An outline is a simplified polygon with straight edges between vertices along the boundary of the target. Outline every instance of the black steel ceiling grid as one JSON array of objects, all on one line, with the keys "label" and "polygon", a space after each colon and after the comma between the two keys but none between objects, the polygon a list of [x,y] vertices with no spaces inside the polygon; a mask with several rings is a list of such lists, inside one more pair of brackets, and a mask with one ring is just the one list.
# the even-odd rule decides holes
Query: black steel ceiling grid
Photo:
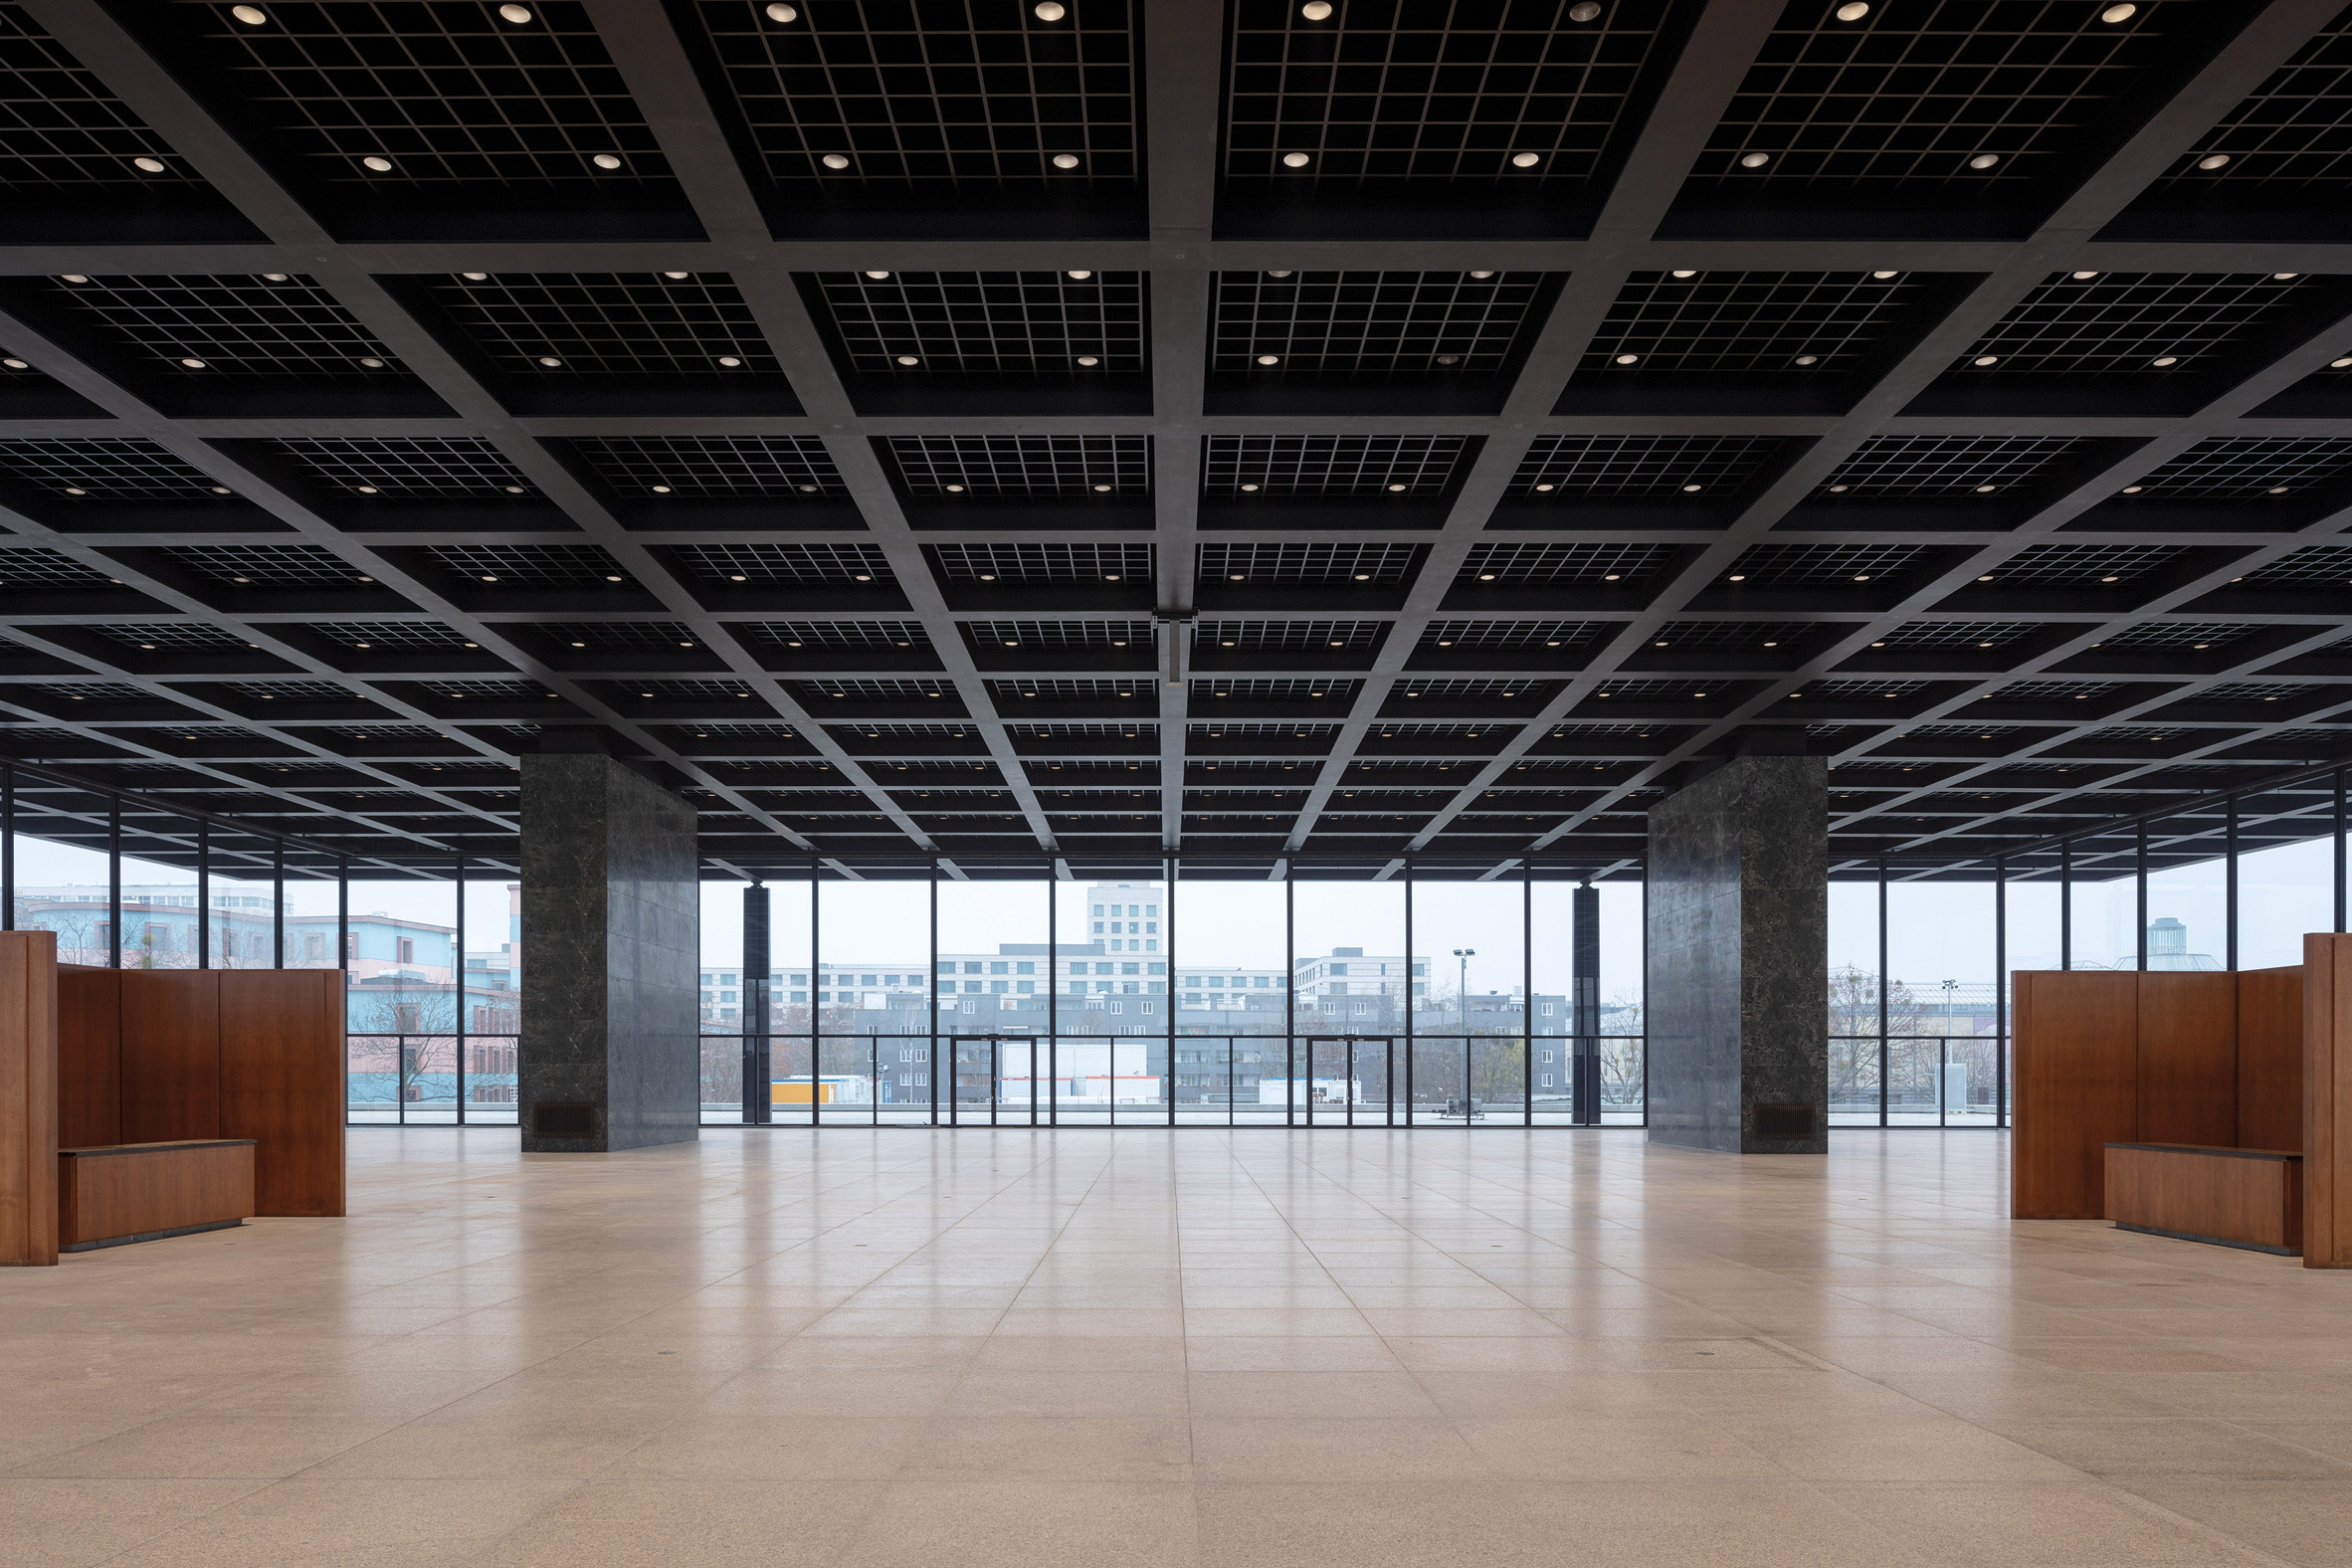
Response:
[{"label": "black steel ceiling grid", "polygon": [[[1687,766],[1758,740],[1825,751],[1840,768],[1836,853],[1958,862],[2352,750],[2341,533],[2352,249],[2327,212],[2348,107],[2333,5],[2145,3],[2117,22],[2086,0],[1917,0],[1839,18],[1836,4],[1603,3],[1242,5],[1223,26],[1122,6],[669,5],[302,4],[114,12],[62,0],[0,7],[0,179],[45,190],[0,218],[1,371],[0,551],[0,743],[192,810],[229,811],[392,864],[513,855],[516,753],[595,729],[696,798],[713,875],[942,849],[890,792],[976,779],[954,834],[1078,857],[1112,803],[1040,802],[1027,779],[1283,781],[1299,798],[1248,816],[1253,852],[1625,869],[1641,857],[1641,809]],[[1956,405],[1950,389],[2024,372],[2086,385],[2063,406]],[[784,819],[741,783],[802,767],[852,808]],[[809,721],[805,702],[957,704],[953,722]],[[1091,497],[1132,545],[1052,534],[1041,502]],[[1312,141],[1307,164],[1243,168],[1243,124]],[[1360,773],[1416,794],[1410,828],[1334,788]],[[1534,769],[1577,781],[1533,816],[1488,800]],[[1195,831],[1174,788],[1144,806],[1173,850]],[[1064,709],[1008,724],[990,696],[1015,689]],[[757,530],[855,530],[855,543],[768,543]],[[67,223],[70,185],[113,193]],[[1134,719],[1070,709],[1108,690]],[[1656,703],[1606,731],[1587,714]]]}]

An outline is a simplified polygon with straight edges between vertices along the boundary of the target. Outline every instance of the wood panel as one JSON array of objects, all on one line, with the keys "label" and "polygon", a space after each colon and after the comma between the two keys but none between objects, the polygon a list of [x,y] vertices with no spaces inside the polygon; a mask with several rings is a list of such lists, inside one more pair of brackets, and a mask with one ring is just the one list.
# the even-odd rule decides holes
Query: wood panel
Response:
[{"label": "wood panel", "polygon": [[58,1226],[62,1245],[72,1246],[244,1219],[255,1214],[256,1145],[250,1140],[146,1143],[61,1151],[56,1162],[60,1169]]},{"label": "wood panel", "polygon": [[2091,1219],[2103,1217],[2104,1143],[2136,1141],[2137,973],[2021,971],[2015,975],[2017,1008],[2014,1048],[2016,1079],[2012,1193],[2015,1218]]},{"label": "wood panel", "polygon": [[2105,1149],[2105,1217],[2118,1223],[2182,1236],[2282,1252],[2299,1252],[2302,1240],[2302,1157],[2292,1152],[2110,1143]]},{"label": "wood panel", "polygon": [[0,932],[0,1265],[52,1266],[58,1262],[56,1133],[58,1118],[56,938],[51,931]]},{"label": "wood panel", "polygon": [[2303,980],[2300,965],[2241,972],[2239,976],[2237,1133],[2230,1141],[2240,1148],[2302,1150],[2302,1077]]},{"label": "wood panel", "polygon": [[2138,1055],[2135,1074],[2136,1128],[2131,1141],[2232,1147],[2237,1140],[2237,976],[2230,972],[2159,971],[2138,973]]},{"label": "wood panel", "polygon": [[120,971],[80,965],[60,965],[58,978],[59,1054],[59,1144],[67,1148],[113,1144],[121,1141],[121,1095]]},{"label": "wood panel", "polygon": [[217,971],[121,970],[121,1141],[133,1143],[221,1138],[221,1058]]},{"label": "wood panel", "polygon": [[2309,1268],[2352,1268],[2352,934],[2306,933],[2304,953],[2304,1267]]},{"label": "wood panel", "polygon": [[343,978],[339,970],[219,970],[220,1134],[259,1139],[256,1200],[263,1215],[337,1216],[344,1214],[344,1048],[340,1009]]}]

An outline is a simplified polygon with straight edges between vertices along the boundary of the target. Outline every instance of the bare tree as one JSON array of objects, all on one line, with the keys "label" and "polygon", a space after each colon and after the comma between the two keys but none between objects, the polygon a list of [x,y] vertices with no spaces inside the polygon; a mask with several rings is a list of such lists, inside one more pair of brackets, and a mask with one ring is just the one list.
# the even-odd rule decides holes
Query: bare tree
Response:
[{"label": "bare tree", "polygon": [[425,1080],[431,1077],[448,1075],[454,1094],[458,1055],[456,997],[450,987],[400,984],[386,989],[350,993],[347,1028],[350,1035],[351,1071],[395,1076],[398,1099],[404,1102],[425,1098]]}]

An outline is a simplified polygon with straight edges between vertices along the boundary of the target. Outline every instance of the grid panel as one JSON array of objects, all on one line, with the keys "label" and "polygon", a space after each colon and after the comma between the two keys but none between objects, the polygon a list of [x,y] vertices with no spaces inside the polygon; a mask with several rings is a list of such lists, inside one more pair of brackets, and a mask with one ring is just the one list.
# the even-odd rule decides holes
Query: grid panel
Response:
[{"label": "grid panel", "polygon": [[1189,695],[1195,699],[1289,701],[1322,699],[1342,703],[1352,700],[1361,688],[1362,681],[1352,679],[1282,679],[1214,677],[1193,680]]},{"label": "grid panel", "polygon": [[990,695],[997,698],[1041,698],[1066,701],[1091,701],[1154,696],[1156,690],[1149,675],[1123,680],[1091,680],[1079,678],[1049,678],[987,681],[986,687]]},{"label": "grid panel", "polygon": [[[168,144],[36,23],[19,3],[0,3],[0,186],[181,184],[192,182],[195,176]],[[158,167],[144,169],[133,160],[144,158]]]},{"label": "grid panel", "polygon": [[42,546],[0,546],[0,585],[12,587],[31,585],[52,588],[82,588],[103,585],[117,581],[60,551]]},{"label": "grid panel", "polygon": [[2229,499],[2257,501],[2272,494],[2290,494],[2337,482],[2352,465],[2352,441],[2311,438],[2226,438],[2201,441],[2121,490],[2124,495],[2145,495],[2155,499]]},{"label": "grid panel", "polygon": [[459,651],[476,648],[477,644],[466,640],[461,632],[438,622],[361,622],[320,623],[307,628],[311,634],[325,641],[370,651],[390,648]]},{"label": "grid panel", "polygon": [[920,496],[962,493],[1024,496],[1148,493],[1150,487],[1150,442],[1140,436],[939,437],[890,437],[888,451],[908,491]]},{"label": "grid panel", "polygon": [[845,494],[844,484],[821,438],[781,436],[620,437],[574,439],[570,445],[601,479],[623,493],[673,493],[775,496],[805,494]]},{"label": "grid panel", "polygon": [[252,585],[266,587],[325,586],[344,587],[374,581],[345,560],[324,548],[302,544],[241,545],[216,544],[197,546],[169,546],[164,552],[173,561],[211,580],[238,586]]},{"label": "grid panel", "polygon": [[929,632],[919,623],[907,621],[808,621],[727,623],[727,630],[737,638],[756,647],[791,648],[813,647],[836,648],[930,648]]},{"label": "grid panel", "polygon": [[1340,377],[1363,380],[1491,377],[1503,370],[1528,321],[1544,276],[1530,272],[1222,272],[1216,282],[1212,335],[1212,370],[1221,375],[1280,380]]},{"label": "grid panel", "polygon": [[[2352,29],[2341,16],[2300,47],[2292,58],[2211,129],[2161,179],[2166,186],[2209,187],[2218,183],[2231,192],[2260,185],[2277,190],[2338,184],[2352,176]],[[2203,165],[2217,155],[2227,160],[2215,169]]]},{"label": "grid panel", "polygon": [[1141,272],[1068,272],[894,273],[878,278],[862,273],[815,274],[816,285],[854,370],[859,375],[913,377],[971,375],[1061,378],[1079,376],[1139,376],[1145,368],[1145,281]]},{"label": "grid panel", "polygon": [[1204,455],[1204,491],[1214,496],[1248,493],[1306,494],[1442,493],[1451,485],[1469,443],[1466,437],[1285,435],[1281,436],[1210,436]]},{"label": "grid panel", "polygon": [[[215,66],[225,69],[224,93],[266,120],[320,181],[371,185],[593,185],[603,192],[670,186],[668,163],[578,0],[533,0],[526,23],[514,24],[489,4],[421,4],[392,0],[341,0],[332,4],[273,4],[262,27],[235,22],[227,6],[206,6],[212,21],[204,36]],[[619,168],[600,168],[597,156],[619,158]],[[367,157],[388,160],[390,168],[369,168]]]},{"label": "grid panel", "polygon": [[1737,490],[1784,444],[1779,438],[1695,436],[1548,436],[1535,439],[1512,479],[1508,492],[1516,497],[1557,492],[1587,497],[1633,497],[1721,492]]},{"label": "grid panel", "polygon": [[429,288],[433,299],[501,372],[544,377],[591,375],[722,377],[781,373],[750,309],[729,278],[720,274],[612,273],[447,275]]},{"label": "grid panel", "polygon": [[797,697],[833,700],[854,698],[890,701],[909,701],[946,698],[955,692],[945,676],[925,680],[842,677],[788,683],[788,687]]},{"label": "grid panel", "polygon": [[1556,683],[1515,678],[1462,679],[1435,679],[1408,677],[1398,680],[1394,690],[1406,697],[1437,701],[1514,699],[1526,696],[1547,696],[1558,687]]},{"label": "grid panel", "polygon": [[2011,683],[1990,695],[1989,699],[2019,703],[2041,703],[2073,700],[2090,700],[2122,690],[2122,686],[2113,682],[2047,680]]},{"label": "grid panel", "polygon": [[1062,583],[1150,580],[1154,557],[1153,546],[1143,544],[1031,543],[1027,544],[952,544],[926,547],[943,575],[953,582],[998,581],[1032,583]]},{"label": "grid panel", "polygon": [[1578,15],[1570,0],[1542,0],[1503,7],[1451,5],[1349,6],[1326,18],[1308,18],[1290,0],[1247,0],[1233,8],[1222,169],[1227,182],[1345,186],[1378,182],[1537,186],[1592,180],[1658,39],[1666,8],[1662,0],[1618,0],[1599,14]]},{"label": "grid panel", "polygon": [[2037,629],[2029,623],[1990,621],[1925,621],[1909,623],[1889,630],[1871,645],[1910,648],[1991,648],[2017,641]]},{"label": "grid panel", "polygon": [[319,704],[328,703],[349,703],[359,700],[349,688],[324,681],[289,681],[268,682],[246,681],[225,683],[225,690],[238,697],[258,701],[283,701]]},{"label": "grid panel", "polygon": [[1972,374],[2112,375],[2182,374],[2213,369],[2216,358],[2253,325],[2298,304],[2314,286],[2309,275],[2141,273],[2054,274],[2025,297],[1955,363],[1954,369]]},{"label": "grid panel", "polygon": [[174,650],[194,652],[240,652],[256,646],[243,636],[209,625],[198,623],[150,623],[146,624],[91,627],[94,635],[128,650],[143,652]]},{"label": "grid panel", "polygon": [[1825,3],[1795,5],[1767,40],[1693,170],[1701,178],[1741,182],[1952,190],[2029,182],[2050,175],[2083,131],[2166,46],[2161,26],[2180,0],[2144,0],[2110,23],[2103,6],[2076,0],[1918,0],[1908,5],[1875,5],[1852,19]]},{"label": "grid panel", "polygon": [[705,680],[640,677],[628,682],[628,688],[641,698],[690,702],[712,702],[727,706],[739,701],[751,699],[753,695],[747,685],[739,680]]},{"label": "grid panel", "polygon": [[[2194,700],[2201,702],[2236,702],[2254,703],[2287,700],[2313,690],[2310,686],[2265,682],[2219,683],[2197,693]],[[2335,692],[2337,701],[2352,700],[2352,688],[2336,686],[2327,688]]]},{"label": "grid panel", "polygon": [[[769,179],[867,185],[945,182],[983,187],[1111,187],[1137,180],[1139,77],[1127,0],[1089,0],[1049,23],[1024,5],[802,5],[790,24],[780,24],[758,0],[700,0],[694,11],[719,63],[731,102]],[[1057,155],[1078,158],[1075,168],[1055,164]]]},{"label": "grid panel", "polygon": [[1381,635],[1385,623],[1341,620],[1207,620],[1196,623],[1193,633],[1195,649],[1211,647],[1245,649],[1258,656],[1327,654],[1331,649],[1368,651]]},{"label": "grid panel", "polygon": [[1921,294],[1914,275],[1850,272],[1701,272],[1684,277],[1668,272],[1635,272],[1613,301],[1580,364],[1580,374],[1731,373],[1799,378],[1849,371]]},{"label": "grid panel", "polygon": [[2062,438],[1876,437],[1866,441],[1820,486],[1819,494],[1935,496],[2000,492],[2031,480],[2078,443]]},{"label": "grid panel", "polygon": [[424,439],[420,438],[288,440],[277,444],[288,456],[327,482],[355,493],[512,499],[537,493],[525,476],[490,442],[475,438]]},{"label": "grid panel", "polygon": [[1153,644],[1154,628],[1149,621],[1119,620],[1099,621],[981,620],[964,623],[965,632],[974,645],[985,648],[1039,648],[1107,650],[1131,646],[1148,647]]},{"label": "grid panel", "polygon": [[82,283],[46,279],[41,288],[61,308],[93,319],[137,357],[139,372],[194,380],[220,376],[341,382],[415,382],[390,349],[317,284],[302,275],[90,275]]},{"label": "grid panel", "polygon": [[1772,622],[1675,622],[1661,626],[1649,644],[1651,648],[1752,650],[1795,645],[1826,633],[1839,634],[1846,629],[1835,624]]},{"label": "grid panel", "polygon": [[161,445],[142,440],[75,440],[0,441],[0,470],[50,494],[74,498],[89,497],[123,500],[217,501],[231,496],[232,491]]},{"label": "grid panel", "polygon": [[1582,583],[1646,579],[1664,567],[1675,554],[1672,546],[1658,544],[1479,543],[1470,547],[1457,577],[1458,587],[1487,581],[1511,584]]},{"label": "grid panel", "polygon": [[1993,575],[2002,581],[2021,577],[2031,584],[2103,584],[2134,580],[2181,560],[2190,553],[2187,546],[2151,545],[2093,545],[2054,544],[2033,546],[2002,562]]},{"label": "grid panel", "polygon": [[608,550],[592,545],[445,545],[429,547],[423,553],[443,570],[482,582],[536,586],[574,586],[625,582],[628,574]]},{"label": "grid panel", "polygon": [[1217,543],[1197,546],[1197,569],[1202,581],[1240,581],[1301,585],[1360,581],[1396,583],[1411,579],[1427,546],[1400,544],[1259,543]]},{"label": "grid panel", "polygon": [[673,555],[691,575],[706,581],[789,583],[806,586],[835,586],[856,582],[893,583],[883,552],[875,545],[831,543],[803,544],[750,543],[746,544],[691,544],[673,547]]},{"label": "grid panel", "polygon": [[2320,583],[2334,581],[2352,581],[2352,546],[2310,546],[2295,550],[2247,574],[2244,580],[2249,583],[2265,586],[2288,583]]},{"label": "grid panel", "polygon": [[2106,632],[2094,647],[2157,650],[2203,651],[2232,644],[2259,630],[2256,626],[2245,623],[2187,623],[2153,622]]},{"label": "grid panel", "polygon": [[1854,544],[1758,544],[1746,549],[1726,574],[1726,580],[1814,585],[1866,581],[1903,571],[1924,553],[1923,545],[1858,543]]},{"label": "grid panel", "polygon": [[674,652],[701,647],[700,641],[683,624],[672,622],[595,621],[589,622],[537,622],[530,630],[550,642],[577,649],[597,651],[647,651]]}]

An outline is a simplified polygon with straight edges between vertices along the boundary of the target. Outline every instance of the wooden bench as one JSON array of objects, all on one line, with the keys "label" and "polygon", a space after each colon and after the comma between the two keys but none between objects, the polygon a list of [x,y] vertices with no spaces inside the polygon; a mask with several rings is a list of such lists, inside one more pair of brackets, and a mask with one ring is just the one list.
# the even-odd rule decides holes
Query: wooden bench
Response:
[{"label": "wooden bench", "polygon": [[95,1146],[59,1150],[59,1252],[78,1252],[237,1226],[255,1214],[255,1139],[209,1139]]},{"label": "wooden bench", "polygon": [[2291,1151],[2159,1143],[2106,1143],[2104,1215],[2121,1229],[2288,1256],[2300,1256],[2302,1249],[2302,1154]]}]

